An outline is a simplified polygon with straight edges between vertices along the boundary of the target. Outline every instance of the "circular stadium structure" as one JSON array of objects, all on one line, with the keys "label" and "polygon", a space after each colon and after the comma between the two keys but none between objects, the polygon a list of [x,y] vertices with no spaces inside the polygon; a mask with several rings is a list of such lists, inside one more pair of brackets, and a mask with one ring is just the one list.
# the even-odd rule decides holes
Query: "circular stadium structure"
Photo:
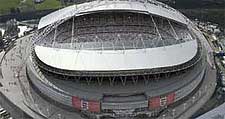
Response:
[{"label": "circular stadium structure", "polygon": [[140,115],[145,115],[149,117],[156,117],[165,109],[169,107],[178,105],[197,90],[204,78],[206,67],[206,52],[203,43],[195,31],[192,22],[176,10],[162,3],[152,0],[119,0],[115,1],[107,0],[98,0],[67,7],[50,14],[42,18],[38,26],[38,30],[33,38],[32,52],[27,65],[27,75],[34,88],[42,95],[49,100],[55,101],[63,108],[92,117],[132,117]]}]

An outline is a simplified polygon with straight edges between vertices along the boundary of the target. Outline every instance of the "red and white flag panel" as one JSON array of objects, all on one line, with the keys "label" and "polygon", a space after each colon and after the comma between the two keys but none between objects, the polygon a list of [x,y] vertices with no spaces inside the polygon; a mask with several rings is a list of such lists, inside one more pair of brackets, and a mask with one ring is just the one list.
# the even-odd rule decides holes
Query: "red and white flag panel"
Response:
[{"label": "red and white flag panel", "polygon": [[172,94],[169,94],[163,97],[158,97],[160,96],[156,97],[150,98],[149,103],[149,109],[155,109],[159,108],[163,106],[169,105],[173,103],[174,103],[175,97],[175,93],[170,93]]},{"label": "red and white flag panel", "polygon": [[89,105],[88,105],[90,113],[91,112],[97,112],[95,113],[100,112],[100,102],[98,101],[89,101]]},{"label": "red and white flag panel", "polygon": [[160,106],[160,97],[153,97],[155,98],[151,98],[149,101],[149,108],[152,109],[159,108]]},{"label": "red and white flag panel", "polygon": [[84,110],[97,113],[100,112],[100,102],[99,101],[89,100],[80,99],[79,97],[73,96],[72,99],[72,103],[74,107],[75,108],[79,110]]},{"label": "red and white flag panel", "polygon": [[167,95],[167,105],[174,103],[175,99],[175,93],[170,93],[172,94]]},{"label": "red and white flag panel", "polygon": [[89,110],[89,102],[86,100],[81,100],[81,109],[87,111],[85,110]]},{"label": "red and white flag panel", "polygon": [[79,110],[81,110],[81,101],[79,97],[77,97],[73,96],[72,99],[72,103],[73,107]]}]

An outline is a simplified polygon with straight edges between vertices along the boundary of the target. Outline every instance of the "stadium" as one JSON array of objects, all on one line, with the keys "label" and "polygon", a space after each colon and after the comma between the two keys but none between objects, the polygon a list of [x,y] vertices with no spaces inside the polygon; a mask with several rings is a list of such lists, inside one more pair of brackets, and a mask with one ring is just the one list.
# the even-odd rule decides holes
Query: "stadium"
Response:
[{"label": "stadium", "polygon": [[98,118],[109,117],[107,118],[134,117],[144,115],[148,117],[158,117],[167,107],[175,107],[181,103],[196,92],[203,82],[206,72],[206,51],[202,40],[199,36],[190,20],[176,10],[162,3],[152,0],[125,0],[111,1],[98,0],[83,3],[67,7],[52,13],[42,18],[39,23],[37,31],[33,37],[33,43],[31,53],[27,62],[26,72],[33,88],[41,95],[48,100],[56,102],[61,107],[70,111],[92,118]]}]

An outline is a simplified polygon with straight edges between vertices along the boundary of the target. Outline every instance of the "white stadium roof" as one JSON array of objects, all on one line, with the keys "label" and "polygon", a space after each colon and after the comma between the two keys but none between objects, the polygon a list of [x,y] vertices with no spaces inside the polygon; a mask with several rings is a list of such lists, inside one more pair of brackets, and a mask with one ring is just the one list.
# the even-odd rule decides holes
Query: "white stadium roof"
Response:
[{"label": "white stadium roof", "polygon": [[88,2],[90,3],[85,3],[77,5],[70,6],[57,11],[50,14],[42,18],[39,23],[38,28],[39,29],[43,28],[51,24],[60,20],[67,19],[68,19],[74,16],[78,16],[94,12],[101,11],[111,11],[115,10],[132,11],[148,14],[151,14],[164,17],[181,23],[186,24],[187,24],[187,19],[180,13],[172,8],[167,6],[167,5],[157,2],[153,0],[147,0],[150,1],[146,3],[135,1],[110,1],[106,0],[102,1],[98,0],[99,1]]},{"label": "white stadium roof", "polygon": [[65,49],[55,48],[40,46],[36,46],[35,51],[39,59],[46,64],[53,67],[61,69],[79,71],[111,71],[128,70],[147,69],[179,65],[189,61],[196,55],[198,46],[196,40],[194,40],[183,43],[169,46],[153,48],[140,49],[120,50],[79,50]]}]

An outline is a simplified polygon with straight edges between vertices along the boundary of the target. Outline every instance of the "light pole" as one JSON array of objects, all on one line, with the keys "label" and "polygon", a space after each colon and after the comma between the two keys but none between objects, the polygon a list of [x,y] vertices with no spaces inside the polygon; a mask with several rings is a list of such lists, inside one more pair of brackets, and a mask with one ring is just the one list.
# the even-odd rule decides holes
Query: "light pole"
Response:
[{"label": "light pole", "polygon": [[58,114],[58,119],[62,119],[61,114]]},{"label": "light pole", "polygon": [[176,110],[174,108],[172,111],[172,116],[174,119],[175,115]]},{"label": "light pole", "polygon": [[46,110],[47,112],[47,117],[51,116],[50,115],[48,106]]},{"label": "light pole", "polygon": [[186,106],[187,104],[186,102],[183,104],[184,110],[186,110]]},{"label": "light pole", "polygon": [[166,115],[164,113],[162,119],[165,119]]},{"label": "light pole", "polygon": [[192,99],[192,103],[196,102],[195,101],[195,96],[193,96]]},{"label": "light pole", "polygon": [[199,92],[199,96],[201,96],[201,92],[202,93],[200,88]]}]

